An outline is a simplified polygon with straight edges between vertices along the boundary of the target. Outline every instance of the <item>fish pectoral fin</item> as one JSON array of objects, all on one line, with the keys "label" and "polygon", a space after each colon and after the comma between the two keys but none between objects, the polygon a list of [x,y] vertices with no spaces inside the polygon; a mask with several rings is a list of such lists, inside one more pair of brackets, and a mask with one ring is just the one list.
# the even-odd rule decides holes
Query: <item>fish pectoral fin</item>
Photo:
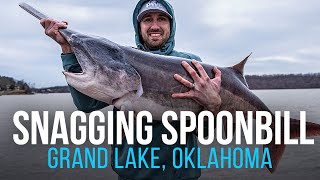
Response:
[{"label": "fish pectoral fin", "polygon": [[120,112],[121,111],[125,112],[126,118],[129,118],[127,117],[128,113],[131,109],[128,103],[125,104],[122,104],[120,108]]},{"label": "fish pectoral fin", "polygon": [[123,87],[125,87],[127,86],[125,93],[125,94],[123,94],[119,97],[117,98],[120,98],[126,95],[127,94],[132,94],[130,93],[135,92],[135,96],[136,96],[134,99],[141,97],[143,93],[143,87],[141,77],[138,71],[132,66],[128,64],[126,64],[126,71],[125,76],[122,77],[127,80],[123,81],[127,83],[123,83]]},{"label": "fish pectoral fin", "polygon": [[112,106],[113,105],[122,111],[126,111],[125,112],[134,110],[132,106],[132,102],[136,99],[136,93],[134,92],[130,92],[121,97],[113,100],[112,102]]}]

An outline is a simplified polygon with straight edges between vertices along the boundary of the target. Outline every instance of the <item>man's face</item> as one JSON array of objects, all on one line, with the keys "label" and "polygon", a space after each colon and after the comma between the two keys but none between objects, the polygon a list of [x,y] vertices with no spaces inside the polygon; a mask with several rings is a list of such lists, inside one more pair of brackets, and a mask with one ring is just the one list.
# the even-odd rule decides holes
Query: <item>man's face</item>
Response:
[{"label": "man's face", "polygon": [[165,14],[158,12],[150,12],[152,13],[147,13],[142,19],[140,23],[140,33],[144,42],[145,46],[152,50],[156,50],[161,48],[166,42],[169,38],[170,34],[170,19]]}]

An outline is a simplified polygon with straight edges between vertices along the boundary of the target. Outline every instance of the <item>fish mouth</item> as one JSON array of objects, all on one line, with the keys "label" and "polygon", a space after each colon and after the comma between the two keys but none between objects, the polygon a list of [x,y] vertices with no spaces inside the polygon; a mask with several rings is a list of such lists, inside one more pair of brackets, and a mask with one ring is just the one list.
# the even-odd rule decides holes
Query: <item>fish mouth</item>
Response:
[{"label": "fish mouth", "polygon": [[[95,62],[91,61],[90,54],[84,49],[86,48],[82,48],[85,44],[81,38],[79,37],[82,35],[79,35],[75,32],[69,29],[61,29],[59,30],[62,35],[67,41],[70,46],[71,46],[73,53],[76,57],[76,59],[81,68],[80,74],[81,73],[85,74],[87,71],[88,64],[94,63]],[[83,61],[81,57],[77,57],[80,56],[77,54],[83,54],[87,57],[87,61]],[[77,53],[77,51],[81,51],[83,53]],[[81,75],[77,73],[76,73],[74,74]],[[70,73],[73,73],[69,71],[67,71]]]},{"label": "fish mouth", "polygon": [[73,86],[74,87],[84,87],[89,86],[86,84],[90,84],[87,82],[90,82],[92,79],[92,77],[91,77],[87,74],[83,72],[77,73],[66,71],[61,72],[63,73],[69,85]]},{"label": "fish mouth", "polygon": [[84,74],[84,72],[80,71],[82,72],[71,72],[66,70],[61,72],[65,75],[71,75],[72,74],[74,76],[79,76]]}]

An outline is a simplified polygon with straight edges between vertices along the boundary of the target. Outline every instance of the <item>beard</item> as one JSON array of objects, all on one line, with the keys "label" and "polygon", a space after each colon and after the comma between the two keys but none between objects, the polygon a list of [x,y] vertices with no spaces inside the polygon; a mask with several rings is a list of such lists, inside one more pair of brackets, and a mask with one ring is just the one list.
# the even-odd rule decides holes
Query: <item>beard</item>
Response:
[{"label": "beard", "polygon": [[[163,30],[159,29],[160,30],[151,30],[149,31],[143,36],[142,37],[144,44],[145,47],[150,50],[158,50],[162,48],[165,44],[169,38],[169,34],[166,34]],[[160,37],[161,38],[154,38],[148,35],[152,33],[157,33],[161,34]]]}]

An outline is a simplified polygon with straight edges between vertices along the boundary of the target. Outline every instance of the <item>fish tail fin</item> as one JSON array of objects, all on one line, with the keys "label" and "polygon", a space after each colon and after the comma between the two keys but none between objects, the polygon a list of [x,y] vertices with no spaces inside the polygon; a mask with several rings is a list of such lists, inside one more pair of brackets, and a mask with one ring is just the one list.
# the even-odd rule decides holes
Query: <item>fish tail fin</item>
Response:
[{"label": "fish tail fin", "polygon": [[274,173],[280,161],[285,150],[286,146],[285,144],[275,144],[273,140],[270,144],[267,144],[262,147],[264,148],[268,148],[270,153],[271,162],[272,166],[266,166],[271,173]]},{"label": "fish tail fin", "polygon": [[[273,134],[273,139],[271,143],[269,144],[264,145],[264,148],[269,148],[270,156],[271,159],[272,167],[267,166],[268,170],[272,173],[275,172],[276,169],[283,154],[285,150],[286,145],[284,143],[284,128],[285,127],[281,126],[281,144],[275,144],[275,140],[274,131]],[[300,136],[300,127],[301,127],[300,123],[301,121],[296,119],[290,118],[290,138],[299,138]],[[305,122],[306,128],[306,137],[315,136],[319,136],[320,134],[320,125],[315,123],[309,122]],[[283,121],[284,120],[282,116],[282,123]]]},{"label": "fish tail fin", "polygon": [[[306,137],[315,136],[320,136],[320,125],[316,123],[309,122],[305,122],[306,130]],[[300,137],[300,120],[295,119],[291,118],[290,121],[290,135],[292,138],[296,138]]]},{"label": "fish tail fin", "polygon": [[[299,138],[301,134],[300,130],[301,126],[304,127],[304,122],[305,122],[305,128],[306,137],[315,136],[319,136],[320,134],[320,125],[316,123],[308,122],[306,122],[304,118],[302,123],[302,119],[300,120],[295,119],[291,118],[290,119],[290,137],[293,138]],[[283,137],[283,133],[281,133],[282,135]],[[282,136],[282,140],[283,142],[283,138]],[[305,117],[304,115],[303,117]]]}]

